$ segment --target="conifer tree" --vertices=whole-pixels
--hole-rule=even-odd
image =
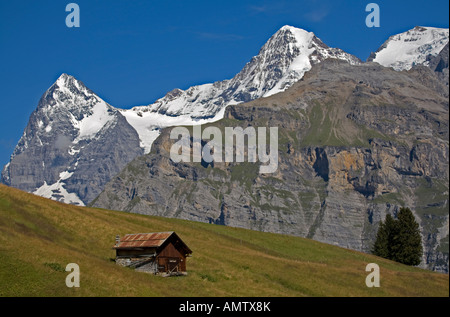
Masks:
[[[398,230],[397,221],[389,214],[387,214],[385,220],[385,227],[387,238],[387,247],[386,245],[387,253],[387,257],[385,258],[393,260],[395,256],[394,255],[396,251],[396,247],[398,239]]]
[[[373,254],[384,258],[388,258],[389,257],[388,244],[388,234],[385,225],[382,220],[380,221],[378,230],[375,243],[374,244],[372,251]]]
[[[396,261],[408,265],[416,265],[420,264],[423,250],[419,225],[415,220],[413,213],[409,208],[402,207],[399,212],[396,220],[389,214],[387,213],[384,224],[381,220],[372,252],[372,253],[378,256]]]
[[[423,250],[419,225],[416,221],[412,212],[409,208],[401,208],[397,216],[398,228],[398,239],[395,243],[396,247],[394,260],[398,262],[403,263],[409,265],[416,265],[420,264]]]

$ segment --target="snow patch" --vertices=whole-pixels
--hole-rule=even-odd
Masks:
[[[63,171],[65,172],[61,172],[59,175],[60,179],[59,181],[65,180],[69,178],[73,175],[73,172],[71,173],[67,171]]]
[[[79,153],[81,150],[79,149],[75,149],[75,147],[70,147],[68,151],[69,155],[74,156],[74,155]]]
[[[85,206],[84,204],[75,193],[68,193],[64,187],[65,183],[61,181],[68,179],[74,174],[67,171],[59,173],[60,179],[56,183],[49,185],[44,180],[44,184],[33,192],[33,194],[43,197],[69,204],[77,205],[81,206]]]
[[[10,172],[9,170],[10,162],[9,162],[4,166],[3,173],[4,171],[4,176],[6,180],[10,180],[10,175],[9,177]]]
[[[109,111],[108,105],[102,100],[99,103],[95,104],[92,110],[92,114],[83,118],[81,121],[77,121],[73,116],[72,121],[75,127],[79,128],[79,134],[75,140],[74,139],[74,143],[78,143],[80,140],[85,139],[92,137],[98,133],[102,129],[105,124],[114,118],[114,117]]]
[[[152,144],[160,134],[162,128],[174,126],[189,126],[210,123],[222,119],[225,111],[225,106],[217,114],[215,117],[208,119],[195,119],[188,115],[183,115],[174,117],[154,112],[146,112],[136,111],[136,109],[125,110],[121,110],[122,115],[126,118],[127,122],[137,131],[140,139],[140,145],[144,150],[145,155],[150,152]]]

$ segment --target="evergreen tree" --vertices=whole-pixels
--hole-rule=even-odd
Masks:
[[[379,227],[375,243],[373,248],[372,253],[378,256],[409,265],[416,265],[420,264],[423,251],[419,225],[415,220],[414,216],[409,208],[402,207],[397,216],[397,220],[387,213],[384,224],[381,220]]]
[[[389,259],[394,260],[395,255],[396,251],[396,247],[398,239],[398,228],[397,221],[389,214],[387,214],[385,220],[385,227],[387,238],[387,254],[388,254],[386,258]]]
[[[398,262],[403,263],[409,265],[416,265],[420,264],[423,251],[420,231],[419,225],[415,220],[414,216],[412,212],[409,208],[401,208],[397,216],[398,220],[398,241],[395,241],[396,248],[394,260]]]
[[[378,230],[375,243],[374,244],[372,251],[373,254],[384,258],[389,258],[388,241],[388,235],[385,224],[381,221],[380,221]]]

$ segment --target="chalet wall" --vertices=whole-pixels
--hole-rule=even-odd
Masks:
[[[160,257],[161,257],[180,258],[184,256],[176,249],[172,243],[168,243],[164,248],[158,255]]]
[[[137,268],[136,267],[136,271],[155,274],[158,272],[158,266],[156,261],[151,261],[153,262],[148,263]]]

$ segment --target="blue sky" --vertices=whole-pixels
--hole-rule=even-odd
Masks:
[[[174,88],[185,89],[193,85],[231,78],[257,53],[262,45],[283,25],[290,25],[312,31],[329,46],[338,47],[364,60],[391,35],[405,31],[417,25],[449,28],[449,4],[447,0],[410,1],[312,0],[307,1],[272,0],[248,1],[244,0],[208,1],[95,0],[61,1],[12,1],[0,0],[0,59],[1,63],[0,80],[0,166],[6,164],[41,96],[63,72],[75,76],[111,105],[122,108],[150,104]],[[365,6],[373,1],[379,5],[381,13],[381,28],[368,28],[365,24]],[[66,15],[65,6],[71,2],[77,3],[80,8],[80,28],[68,28],[65,23]]]

